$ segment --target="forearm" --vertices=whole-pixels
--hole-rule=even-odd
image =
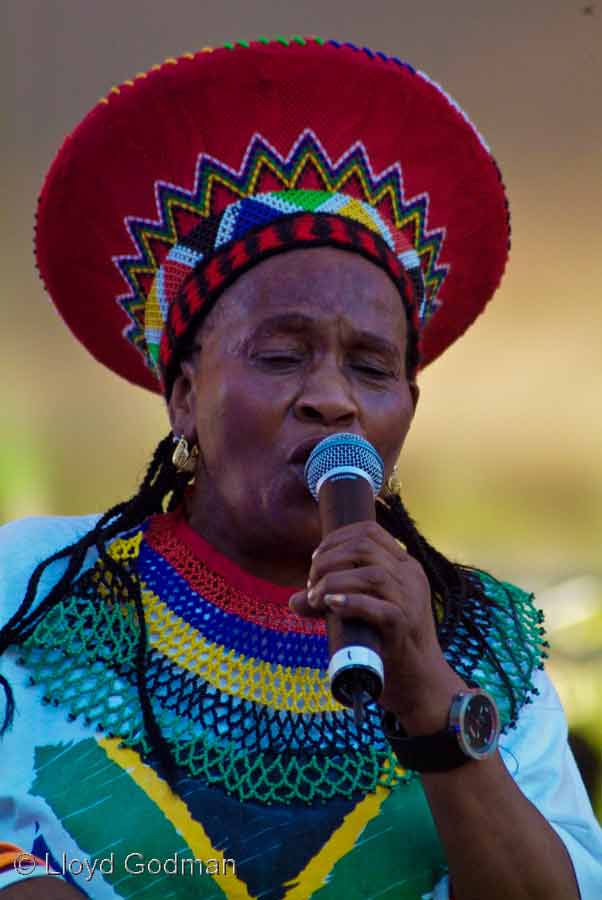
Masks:
[[[422,781],[435,823],[446,854],[455,900],[532,900],[579,900],[579,891],[571,862],[563,843],[554,830],[522,793],[497,754],[489,760],[469,763],[450,772],[423,774]]]
[[[579,900],[579,892],[572,864],[564,844],[547,821],[524,795],[506,768],[498,752],[493,757],[480,761],[470,761],[455,769],[422,775],[423,786],[447,859],[455,900]],[[420,702],[415,702],[413,711],[399,710],[398,714],[409,734],[432,734],[445,726],[452,697],[457,691],[466,690],[466,684],[446,665],[432,673],[432,680]]]
[[[432,614],[431,592],[426,575],[418,563],[372,523],[345,526],[326,537],[313,556],[309,581],[312,590],[295,593],[291,598],[291,609],[304,615],[335,615],[343,619],[361,618],[379,631],[386,683],[379,700],[384,710],[396,717],[399,728],[385,727],[399,751],[401,765],[421,770],[417,747],[434,746],[432,741],[408,743],[413,738],[443,738],[438,742],[449,749],[449,717],[455,695],[471,688],[446,659],[439,642]],[[459,768],[422,776],[425,791],[447,858],[456,900],[579,900],[579,891],[571,859],[561,839],[508,773],[497,752],[492,758],[465,762]],[[532,781],[540,770],[547,771],[546,752],[551,752],[546,799],[554,793],[553,778],[562,774],[560,749],[565,746],[565,735],[557,728],[552,736],[545,727],[547,717],[537,725],[526,712],[531,729],[523,747]],[[588,887],[598,879],[592,854],[597,843],[588,815],[582,816],[576,791],[556,812],[583,822],[583,844],[579,843],[579,878],[586,878]],[[507,641],[522,640],[521,634],[508,631]],[[440,755],[443,768],[447,762],[444,749]],[[456,745],[449,756],[457,761]],[[551,708],[552,721],[556,722],[556,708]],[[538,746],[539,728],[545,736]],[[523,784],[528,780],[522,763]],[[475,722],[477,745],[480,728]],[[534,792],[539,801],[543,794]]]

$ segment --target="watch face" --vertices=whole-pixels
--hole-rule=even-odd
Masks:
[[[460,745],[465,753],[472,758],[481,759],[488,757],[495,751],[500,730],[499,717],[496,706],[493,700],[486,692],[464,693],[459,700],[457,713],[457,723],[455,728]]]

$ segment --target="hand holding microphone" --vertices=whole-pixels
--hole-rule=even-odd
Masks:
[[[450,690],[460,688],[461,682],[445,660],[437,636],[428,581],[420,563],[409,554],[398,541],[375,521],[375,498],[383,483],[383,464],[372,444],[357,435],[344,433],[330,436],[315,447],[304,468],[309,491],[318,502],[323,538],[313,558],[310,571],[311,590],[300,591],[291,598],[291,609],[302,615],[326,617],[331,658],[329,673],[332,693],[339,702],[354,709],[356,720],[361,721],[364,704],[377,698],[384,708],[394,712],[409,730],[425,734],[438,728],[449,707]]]
[[[318,501],[323,537],[344,526],[355,522],[375,520],[375,497],[383,485],[384,467],[381,457],[368,441],[354,434],[343,433],[330,436],[319,443],[310,454],[305,467],[305,476],[311,495]],[[327,614],[327,624],[331,657],[328,674],[333,696],[342,704],[353,708],[357,726],[363,719],[363,706],[368,700],[377,700],[383,689],[384,668],[379,654],[380,640],[378,634],[370,625],[360,619],[342,620]]]

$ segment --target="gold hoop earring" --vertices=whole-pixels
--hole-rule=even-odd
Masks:
[[[400,481],[398,477],[398,465],[396,464],[393,469],[393,471],[387,480],[386,485],[387,491],[391,494],[395,494],[400,495],[402,486]]]
[[[173,440],[177,444],[172,456],[172,462],[179,473],[195,474],[197,462],[199,455],[199,450],[197,445],[193,445],[190,449],[186,437],[182,434],[179,438],[174,435]]]

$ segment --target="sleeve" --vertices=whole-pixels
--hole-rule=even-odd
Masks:
[[[48,814],[42,802],[29,793],[32,769],[34,721],[38,727],[40,714],[33,696],[22,690],[23,672],[14,664],[15,648],[9,648],[0,658],[0,671],[14,691],[17,706],[10,744],[18,743],[19,753],[7,752],[5,741],[0,737],[0,809],[0,890],[24,879],[56,873],[46,853],[39,831],[39,825]],[[96,523],[98,515],[78,517],[44,517],[23,519],[0,527],[0,628],[11,618],[24,598],[30,577],[38,563],[62,548],[75,542]],[[51,565],[41,580],[36,598],[39,603],[65,570],[65,561],[61,560]],[[4,719],[6,695],[0,686],[0,723]],[[83,569],[94,563],[97,554],[95,550],[87,555]]]
[[[555,830],[567,848],[576,874],[582,900],[599,900],[602,896],[602,830],[595,818],[579,772],[567,741],[568,728],[565,715],[553,684],[545,672],[539,670],[534,679],[534,686],[539,692],[531,703],[525,705],[521,711],[517,726],[500,740],[500,754],[507,768],[521,790]]]
[[[14,521],[0,527],[0,628],[15,613],[24,597],[30,577],[38,564],[61,548],[74,543],[93,527],[98,519],[98,515],[67,517],[33,517]],[[65,570],[65,562],[61,560],[49,566],[41,580],[37,594],[37,601],[42,599]],[[89,552],[83,568],[92,564],[97,554]]]
[[[557,693],[548,675],[542,671],[537,671],[532,683],[538,692],[533,700],[522,708],[516,728],[500,738],[500,754],[508,770],[523,793],[555,830],[567,848],[576,876],[582,900],[600,900],[602,896],[602,829],[595,818],[579,772],[567,741],[568,730],[566,718]],[[433,892],[421,900],[453,900],[449,878],[445,876],[437,884]]]

